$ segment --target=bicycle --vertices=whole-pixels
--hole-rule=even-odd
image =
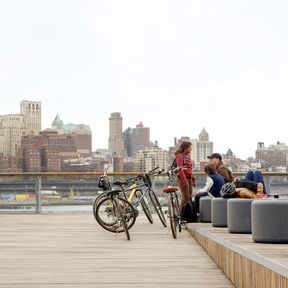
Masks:
[[[160,174],[162,173],[162,170],[158,171],[155,171],[160,168],[158,166],[147,173],[138,175],[137,177],[142,178],[140,179],[144,182],[142,184],[138,184],[137,187],[138,189],[142,187],[146,187],[146,189],[143,193],[143,198],[148,192],[149,197],[154,208],[160,220],[164,227],[166,227],[167,226],[166,221],[166,219],[163,212],[162,207],[155,193],[152,188],[152,182],[150,176]]]
[[[108,168],[109,170],[110,165],[107,165],[106,168],[104,166],[103,176],[102,174],[99,178],[98,184],[97,186],[102,189],[102,192],[96,196],[96,197],[93,204],[93,214],[96,221],[97,221],[96,216],[96,212],[97,204],[102,197],[106,196],[107,192],[108,191],[112,190],[111,181],[108,175],[107,174]]]
[[[129,229],[134,225],[136,218],[135,209],[127,200],[120,197],[118,193],[123,192],[119,189],[115,189],[107,192],[104,197],[101,198],[97,205],[94,217],[101,226],[108,231],[115,233],[125,232],[127,239],[130,240],[130,236]]]
[[[169,180],[169,184],[171,184],[172,186],[168,185],[170,186],[163,188],[163,192],[167,194],[168,196],[168,213],[170,222],[170,226],[174,240],[175,239],[177,238],[177,229],[180,233],[182,229],[181,226],[180,209],[179,202],[177,192],[178,191],[178,187],[174,186],[173,185],[173,173],[180,168],[176,168],[176,169],[169,171],[167,171],[167,175]]]
[[[146,217],[151,224],[153,223],[153,219],[152,214],[147,203],[147,201],[143,192],[142,189],[138,188],[142,186],[138,184],[137,185],[137,180],[139,180],[139,174],[138,176],[128,179],[125,181],[121,181],[117,180],[113,182],[113,184],[120,187],[122,191],[125,198],[130,204],[131,202],[136,209],[139,205],[140,205]],[[128,189],[124,189],[124,186],[128,185],[130,181],[131,182],[133,183]],[[128,197],[125,195],[130,191],[131,191]],[[138,209],[135,210],[138,212]],[[135,202],[135,198],[137,199]]]
[[[161,206],[157,197],[155,193],[152,189],[152,182],[150,176],[159,174],[163,171],[155,171],[160,168],[158,166],[150,171],[144,174],[140,174],[136,176],[125,181],[120,181],[118,180],[113,182],[113,184],[120,187],[123,194],[122,197],[126,199],[129,203],[133,203],[135,207],[141,206],[149,222],[153,224],[153,219],[148,205],[147,204],[145,196],[148,194],[152,204],[160,220],[164,227],[166,227],[166,220]],[[98,196],[95,200],[93,206],[93,214],[96,209],[98,203],[102,197],[106,197],[104,193]],[[128,186],[129,182],[133,182],[132,187],[131,185],[128,189],[124,189],[124,186]],[[137,199],[138,200],[133,202],[134,194]],[[143,193],[142,189],[143,187],[147,187]],[[136,183],[141,179],[142,183]],[[126,194],[131,191],[128,197]]]

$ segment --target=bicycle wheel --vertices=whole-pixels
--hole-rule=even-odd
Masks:
[[[171,229],[173,237],[175,240],[177,237],[177,219],[175,219],[175,212],[176,214],[175,208],[175,204],[173,200],[173,196],[171,194],[168,203],[168,209],[170,224]]]
[[[162,208],[157,197],[155,193],[152,189],[149,189],[148,193],[152,203],[160,220],[164,227],[167,227],[166,222],[166,220],[164,214],[162,210]]]
[[[96,221],[97,221],[96,216],[96,209],[98,204],[103,197],[107,197],[106,192],[103,191],[101,194],[97,195],[97,196],[94,201],[93,206],[93,214]]]
[[[111,232],[115,233],[119,233],[124,232],[123,225],[119,221],[119,217],[115,203],[111,197],[103,197],[99,202],[96,208],[95,218],[98,223],[105,229]],[[119,204],[122,209],[123,214],[127,224],[127,228],[130,229],[134,225],[136,218],[134,207],[126,200],[121,198],[117,198],[119,199]]]
[[[116,214],[118,219],[121,223],[121,227],[122,226],[127,238],[127,240],[130,240],[130,235],[127,224],[125,214],[124,216],[125,209],[123,212],[123,206],[120,199],[116,197],[113,200],[113,201],[115,204],[116,210]],[[134,212],[134,209],[133,210]]]
[[[176,216],[177,214],[177,219],[178,231],[181,232],[182,228],[180,222],[180,207],[177,193],[175,191],[175,198],[174,196],[175,202],[174,200],[176,207],[175,205]]]
[[[140,204],[144,213],[148,220],[151,224],[153,223],[153,219],[150,209],[149,211],[149,207],[145,198],[144,196],[143,198],[143,191],[139,189],[135,192],[135,196],[139,199],[142,198],[140,202]]]

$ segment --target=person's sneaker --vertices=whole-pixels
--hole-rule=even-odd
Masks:
[[[181,222],[180,220],[180,224],[182,228],[187,228],[187,221],[182,220]]]
[[[257,193],[259,193],[263,194],[264,187],[262,183],[257,183]]]

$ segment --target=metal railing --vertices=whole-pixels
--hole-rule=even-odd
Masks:
[[[103,174],[100,172],[46,172],[38,173],[0,173],[0,213],[41,213],[43,206],[64,205],[91,205],[95,197],[100,189],[97,187],[99,176]],[[264,180],[267,194],[274,195],[288,195],[288,173],[263,172]],[[164,186],[167,185],[167,176],[155,176],[153,183],[156,193],[161,191]],[[142,172],[116,172],[107,174],[113,179],[125,179],[141,173]],[[197,186],[196,191],[204,186],[206,179],[206,174],[201,172],[195,172]],[[242,178],[245,173],[233,172],[234,177]]]

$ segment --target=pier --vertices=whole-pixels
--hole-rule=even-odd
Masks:
[[[3,198],[0,202],[0,225],[1,229],[0,246],[0,288],[9,287],[17,288],[78,287],[188,287],[225,287],[288,288],[288,261],[287,244],[262,244],[253,242],[251,234],[229,234],[226,228],[214,228],[210,223],[190,223],[174,240],[169,229],[162,226],[156,215],[154,217],[155,223],[151,225],[141,213],[130,231],[131,241],[127,241],[123,234],[116,235],[104,230],[94,220],[91,201],[81,206],[77,205],[79,198],[91,196],[76,190],[72,197],[56,199],[46,199],[41,191],[44,182],[53,177],[83,176],[79,173],[47,173],[35,174],[30,175],[34,182],[34,197],[20,197],[14,192],[15,198]],[[2,183],[22,183],[27,174],[2,174]],[[85,179],[90,176],[97,192],[97,173],[86,173]],[[274,189],[269,189],[270,193],[287,199],[286,188],[283,195]],[[266,177],[287,177],[287,173],[282,175],[267,173]],[[167,207],[159,186],[158,196],[163,200],[163,208]],[[56,200],[62,204],[71,201],[65,206],[52,206]],[[118,179],[121,175],[115,175]]]
[[[131,241],[127,241],[124,234],[115,235],[102,229],[95,221],[91,213],[59,213],[19,215],[0,215],[1,236],[0,241],[0,287],[26,288],[69,287],[81,287],[85,288],[100,287],[206,287],[234,287],[217,265],[196,242],[186,229],[181,232],[178,239],[173,239],[169,229],[163,227],[155,216],[155,223],[150,224],[141,213],[131,231]]]

